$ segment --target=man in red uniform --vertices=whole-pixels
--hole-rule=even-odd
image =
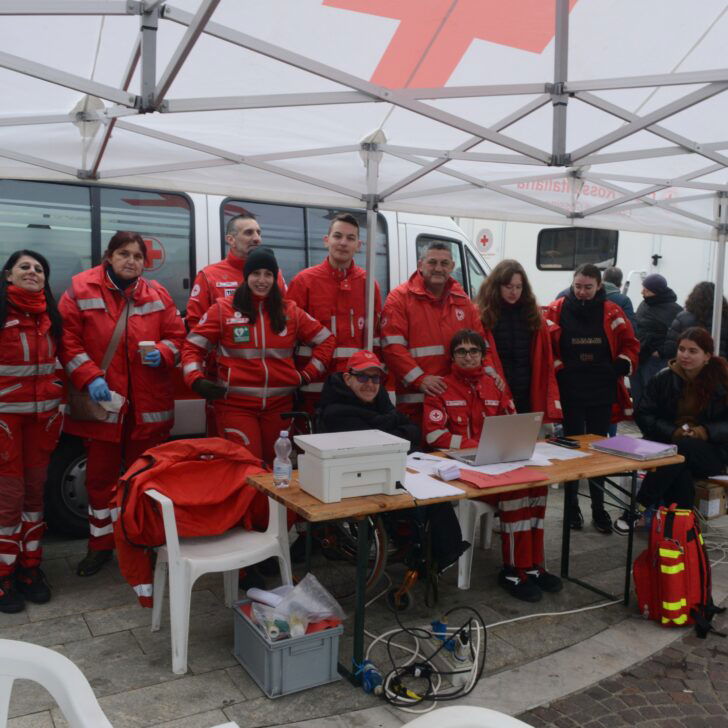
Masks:
[[[327,372],[317,381],[301,387],[304,397],[304,406],[309,411],[313,411],[320,397],[326,375],[346,370],[347,360],[359,350],[366,348],[366,310],[365,305],[366,271],[354,263],[354,257],[361,247],[359,226],[355,216],[342,212],[332,219],[328,233],[323,239],[328,255],[322,263],[299,272],[292,280],[286,296],[320,322],[333,333],[336,339],[336,348]],[[379,287],[375,281],[374,347],[379,348],[379,319],[381,312],[381,299]],[[301,359],[299,366],[311,357],[310,347],[299,347],[297,354]]]
[[[232,297],[244,278],[243,272],[249,253],[261,244],[261,229],[253,213],[247,211],[230,219],[226,227],[225,240],[228,246],[228,253],[226,259],[204,267],[196,276],[187,305],[186,322],[189,330],[193,329],[214,302],[221,297]],[[206,407],[207,436],[217,435],[215,416],[209,403]],[[206,361],[206,376],[213,380],[217,377],[214,354],[210,354]],[[281,291],[285,296],[286,288],[285,280],[279,270],[277,283]]]
[[[433,240],[418,261],[418,269],[407,281],[390,292],[383,309],[381,322],[382,350],[385,362],[396,379],[397,407],[419,425],[422,426],[422,407],[426,394],[439,395],[445,391],[444,377],[450,370],[449,344],[454,334],[461,329],[471,329],[484,336],[489,349],[484,358],[485,371],[493,376],[500,390],[504,388],[502,372],[498,371],[492,360],[492,334],[484,332],[477,309],[458,282],[452,276],[454,263],[449,243]]]

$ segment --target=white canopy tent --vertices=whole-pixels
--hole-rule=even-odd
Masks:
[[[728,111],[728,69],[724,61],[728,5],[722,0],[468,0],[75,0],[7,0],[0,5],[0,175],[20,179],[85,180],[340,207],[366,207],[373,227],[376,208],[648,232],[717,240],[716,301],[721,297],[728,225],[728,139],[723,130]],[[721,306],[714,306],[714,335],[719,334]]]

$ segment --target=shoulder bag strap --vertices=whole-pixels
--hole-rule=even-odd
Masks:
[[[122,313],[117,321],[108,346],[101,363],[100,367],[105,373],[114,355],[119,343],[122,334],[125,330],[131,305],[131,298],[127,298]]]

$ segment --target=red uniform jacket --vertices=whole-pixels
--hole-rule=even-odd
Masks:
[[[500,391],[491,375],[482,370],[472,376],[465,376],[462,369],[456,368],[444,378],[447,388],[443,394],[426,396],[424,402],[423,428],[425,440],[430,447],[437,448],[453,449],[477,447],[482,429],[484,417],[515,413],[515,407],[508,391]]]
[[[424,402],[424,395],[418,388],[425,375],[446,375],[450,368],[449,346],[452,336],[461,329],[472,329],[484,336],[489,346],[484,362],[484,366],[492,366],[503,379],[499,365],[497,370],[490,352],[493,348],[492,334],[484,332],[477,309],[458,282],[451,278],[442,297],[438,300],[426,290],[422,276],[416,271],[407,281],[391,291],[385,303],[381,320],[381,335],[383,359],[396,379],[397,404]]]
[[[116,489],[112,511],[115,516],[114,537],[120,569],[126,580],[134,589],[142,606],[151,608],[153,599],[152,568],[148,548],[163,545],[165,541],[164,528],[159,504],[144,494],[146,490],[154,489],[174,500],[178,535],[182,538],[218,535],[239,524],[248,529],[253,525],[248,513],[257,491],[245,481],[249,475],[264,472],[259,460],[242,446],[220,438],[206,438],[172,441],[150,449],[125,472]]]
[[[326,372],[336,342],[330,331],[288,299],[284,301],[287,323],[281,334],[273,332],[262,300],[258,300],[258,315],[254,324],[233,308],[232,299],[219,299],[208,311],[187,337],[182,350],[183,371],[186,383],[190,386],[195,380],[203,377],[203,363],[207,353],[215,348],[218,370],[218,383],[228,387],[225,401],[238,403],[241,407],[264,408],[270,399],[291,395],[301,384],[309,382]],[[312,356],[308,364],[299,372],[294,363],[294,348],[298,342],[312,347]]]
[[[287,297],[329,329],[336,338],[336,347],[326,374],[344,370],[348,358],[358,351],[365,348],[366,328],[366,310],[365,305],[366,271],[353,263],[345,273],[332,267],[327,258],[321,264],[303,270],[294,277],[288,289]],[[375,281],[374,326],[374,347],[379,349],[379,321],[382,307],[379,285]],[[311,347],[300,346],[297,351],[297,364],[304,365],[311,357]],[[321,391],[323,382],[314,382],[301,388],[305,391]]]
[[[631,324],[621,308],[612,301],[605,300],[603,326],[613,360],[619,357],[628,360],[630,367],[629,372],[630,376],[637,367],[640,347],[639,342],[635,335]],[[612,412],[612,421],[616,422],[633,417],[633,412],[632,400],[622,378],[619,378],[617,384],[617,399]],[[564,367],[560,354],[560,329],[556,328],[551,331],[555,373]],[[547,318],[558,327],[565,298],[560,298],[548,305],[547,312]]]
[[[190,331],[195,326],[213,303],[220,298],[232,297],[244,278],[243,270],[247,259],[241,258],[235,255],[229,250],[227,256],[224,260],[207,266],[197,273],[187,304],[186,319]],[[279,270],[277,282],[282,294],[286,294],[286,283]]]
[[[170,295],[162,285],[141,278],[125,292],[120,291],[108,277],[103,264],[74,276],[70,286],[60,299],[59,307],[64,323],[60,360],[76,388],[82,391],[95,377],[104,376],[110,389],[132,400],[135,422],[131,439],[145,439],[170,430],[174,421],[174,402],[170,370],[178,363],[185,331],[183,322]],[[124,416],[130,407],[128,400],[119,414],[110,413],[106,422],[82,422],[66,418],[64,429],[72,434],[105,441],[120,442]],[[102,371],[99,366],[103,359],[117,321],[125,310],[128,296],[132,303],[125,331],[106,372]],[[140,341],[155,341],[162,356],[162,364],[157,367],[143,366],[139,350]]]
[[[539,330],[532,336],[531,351],[531,374],[530,395],[531,409],[535,412],[544,412],[543,422],[548,423],[561,421],[563,417],[557,380],[554,365],[554,359],[552,347],[552,339],[558,339],[560,331],[559,327],[544,316]],[[498,370],[503,370],[495,345],[491,351]]]
[[[63,384],[56,371],[56,344],[50,333],[51,324],[47,313],[33,314],[17,310],[8,302],[7,317],[3,328],[0,332],[0,413],[33,414],[45,419],[57,414],[63,391]]]

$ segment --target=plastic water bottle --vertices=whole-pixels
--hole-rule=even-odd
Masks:
[[[381,673],[375,665],[369,660],[365,660],[362,665],[362,687],[366,693],[372,693],[376,695],[381,695],[383,691],[383,685],[382,687],[383,678]]]
[[[292,464],[291,459],[292,445],[288,435],[288,431],[281,431],[279,436],[274,445],[275,457],[273,465],[274,481],[275,486],[279,488],[284,488],[289,486],[292,473]]]

